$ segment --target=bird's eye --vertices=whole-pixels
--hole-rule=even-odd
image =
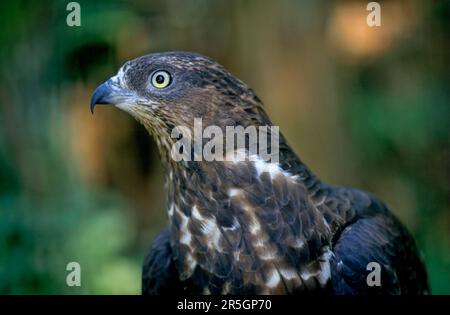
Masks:
[[[156,88],[162,89],[163,88],[167,87],[171,82],[171,76],[168,72],[161,70],[159,71],[157,71],[152,75],[151,80],[152,85]]]

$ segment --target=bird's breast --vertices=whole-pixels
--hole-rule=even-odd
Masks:
[[[258,294],[287,293],[304,290],[308,291],[322,289],[327,283],[330,277],[329,261],[332,254],[329,248],[331,236],[331,232],[319,210],[315,207],[306,190],[296,176],[282,170],[278,165],[258,160],[250,162],[224,162],[220,165],[206,171],[198,169],[187,178],[185,184],[172,185],[168,211],[170,222],[174,258],[181,280],[194,286],[202,293],[224,294],[245,292]]]

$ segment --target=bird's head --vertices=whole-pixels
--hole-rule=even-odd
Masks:
[[[267,119],[262,110],[260,101],[251,89],[213,60],[199,54],[184,52],[166,52],[146,55],[127,62],[120,68],[117,74],[98,87],[92,95],[90,106],[92,113],[96,104],[112,104],[130,114],[143,124],[164,146],[172,143],[170,135],[173,128],[179,126],[193,127],[194,118],[202,118],[203,126],[210,125],[222,127],[240,125],[246,126],[253,125],[268,124]]]

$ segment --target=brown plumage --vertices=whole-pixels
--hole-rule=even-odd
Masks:
[[[383,204],[367,193],[358,190],[333,187],[322,182],[302,163],[281,135],[279,139],[279,163],[271,163],[256,156],[256,160],[196,161],[173,161],[170,151],[177,139],[170,136],[174,127],[183,125],[192,131],[194,118],[202,118],[204,126],[214,125],[225,131],[226,126],[261,126],[272,125],[259,99],[252,90],[211,59],[194,53],[170,52],[149,55],[127,62],[114,77],[102,85],[94,92],[91,102],[91,110],[97,104],[113,104],[129,113],[145,126],[156,139],[166,171],[168,194],[167,209],[169,225],[156,239],[145,261],[143,276],[143,293],[242,294],[283,294],[313,292],[340,294],[420,294],[428,291],[425,268],[418,257],[414,241],[407,231]],[[381,267],[381,286],[369,286],[366,280],[368,273],[367,264],[376,261]],[[234,147],[233,152],[244,152],[241,147]]]

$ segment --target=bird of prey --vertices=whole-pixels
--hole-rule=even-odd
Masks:
[[[168,226],[156,237],[144,262],[141,291],[145,294],[305,294],[310,293],[346,295],[363,294],[428,294],[427,274],[412,236],[383,203],[370,194],[360,190],[332,186],[318,179],[298,157],[281,134],[278,139],[279,157],[277,162],[268,161],[256,156],[251,159],[234,160],[230,159],[208,161],[195,159],[175,161],[170,153],[177,139],[172,133],[175,126],[185,126],[192,130],[194,118],[202,118],[203,125],[217,126],[224,130],[229,126],[272,126],[271,120],[265,112],[261,101],[249,87],[212,59],[195,53],[185,52],[165,52],[146,55],[125,63],[115,75],[97,88],[92,96],[90,105],[92,113],[96,104],[112,104],[130,114],[142,124],[156,140],[163,163],[168,194],[167,203]],[[234,146],[234,150],[243,150]]]

